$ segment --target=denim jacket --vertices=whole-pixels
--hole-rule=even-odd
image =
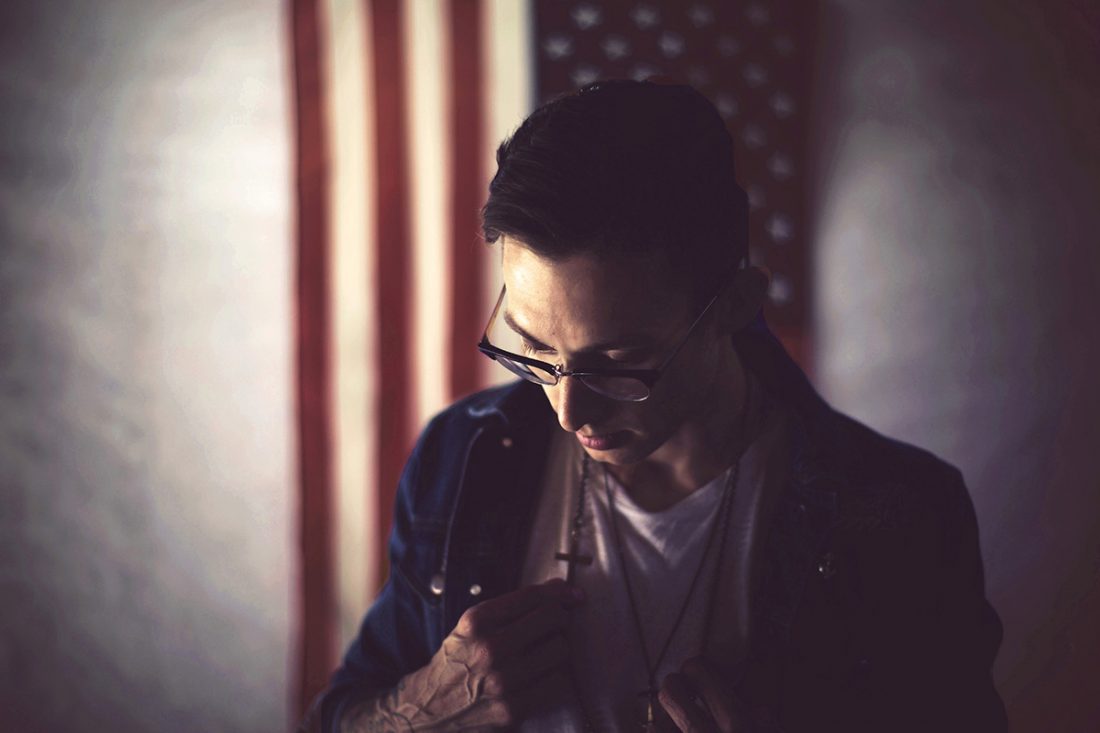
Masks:
[[[753,707],[761,731],[1006,731],[1005,710],[991,679],[991,666],[1003,635],[1000,620],[986,598],[974,508],[959,471],[925,451],[888,439],[829,408],[760,320],[733,340],[741,358],[770,396],[793,414],[790,470],[765,539],[760,589],[754,610],[747,669],[737,693]],[[517,588],[551,432],[559,428],[539,386],[519,382],[474,394],[437,415],[421,434],[400,479],[389,546],[390,574],[328,686],[314,705],[324,731],[337,731],[336,722],[347,703],[388,689],[405,675],[427,664],[466,608]]]

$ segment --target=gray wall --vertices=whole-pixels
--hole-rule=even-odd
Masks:
[[[291,371],[291,207],[288,60],[282,4],[276,2],[76,1],[0,3],[0,443],[0,729],[27,731],[270,731],[287,729],[292,530]]]
[[[831,0],[825,3],[815,102],[816,335],[817,381],[832,402],[883,432],[927,447],[963,469],[978,511],[990,595],[1006,626],[1006,638],[994,671],[1016,731],[1086,731],[1100,726],[1100,463],[1100,350],[1096,318],[1100,308],[1100,108],[1098,13],[1083,2],[910,2],[906,0]]]
[[[292,553],[291,231],[289,62],[282,5],[275,2],[69,1],[0,3],[0,550],[0,728],[33,731],[257,731],[287,728]],[[1100,717],[1095,658],[1100,658],[1100,488],[1096,466],[1099,355],[1095,319],[1100,275],[1096,47],[1084,2],[935,2],[827,0],[815,73],[813,203],[817,232],[817,382],[836,404],[884,432],[928,447],[964,469],[979,512],[990,594],[1007,626],[995,673],[1017,731],[1088,730]]]

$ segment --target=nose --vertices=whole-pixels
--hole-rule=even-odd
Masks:
[[[567,376],[560,379],[557,385],[547,387],[552,405],[555,409],[561,427],[568,432],[575,432],[585,425],[597,420],[601,407],[602,398],[587,387],[576,377]]]

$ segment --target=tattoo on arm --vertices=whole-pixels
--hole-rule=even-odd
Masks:
[[[391,711],[395,710],[398,704],[400,693],[405,689],[406,683],[405,678],[401,678],[397,683],[387,694],[385,697],[385,706],[387,710]]]
[[[395,686],[381,696],[365,699],[352,706],[341,721],[340,729],[342,733],[403,733],[414,730],[411,722],[404,716],[397,712],[401,693],[406,689],[407,681],[403,677]]]

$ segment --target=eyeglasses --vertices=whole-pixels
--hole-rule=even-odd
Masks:
[[[703,310],[692,323],[687,332],[660,365],[654,369],[583,369],[571,370],[563,369],[561,364],[553,364],[504,350],[491,344],[488,337],[505,297],[506,285],[502,290],[478,346],[481,352],[523,379],[542,385],[556,385],[562,377],[577,377],[586,387],[599,394],[619,401],[638,402],[646,400],[651,394],[654,386],[715,302],[731,278],[723,278],[722,284]]]

